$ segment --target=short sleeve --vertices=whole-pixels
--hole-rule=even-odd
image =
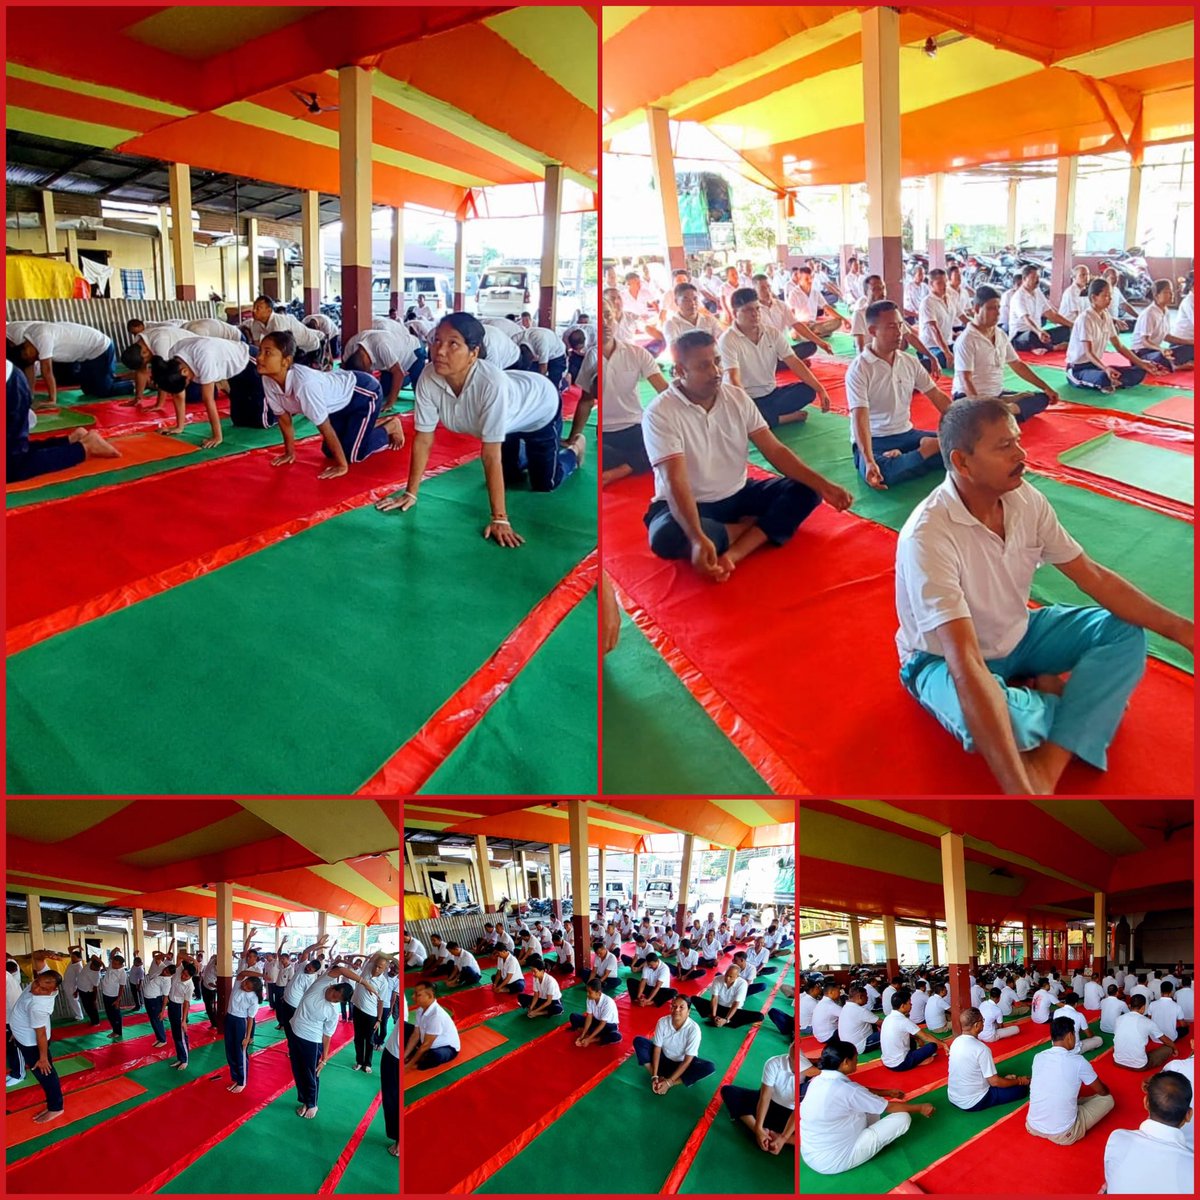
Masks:
[[[640,379],[648,380],[653,375],[659,373],[660,369],[656,360],[651,354],[642,347],[635,347]]]
[[[897,550],[897,573],[902,574],[910,605],[916,617],[918,629],[924,633],[929,633],[948,623],[972,615],[963,590],[960,563],[949,538],[938,536],[926,525],[923,536],[911,535],[900,540]]]
[[[428,366],[418,379],[415,390],[414,413],[414,427],[417,432],[431,433],[436,429],[440,418],[439,405],[437,399],[437,385],[428,377],[432,368]]]
[[[845,387],[849,409],[852,411],[860,408],[869,409],[869,401],[865,384],[865,373],[860,367],[860,360],[856,359],[847,371],[845,377]]]
[[[724,370],[735,369],[740,369],[741,363],[737,350],[736,340],[731,336],[732,330],[728,330],[718,339],[717,348],[721,361],[721,365]]]
[[[775,341],[775,346],[777,358],[781,361],[795,354],[790,341],[781,330],[773,326],[771,331]]]
[[[1098,1077],[1096,1072],[1090,1061],[1081,1055],[1073,1055],[1072,1058],[1078,1063],[1079,1067],[1080,1082],[1083,1084],[1089,1084],[1097,1081]]]
[[[1034,502],[1038,508],[1036,528],[1038,544],[1042,547],[1042,561],[1051,564],[1060,564],[1069,562],[1078,557],[1083,551],[1082,547],[1067,531],[1062,525],[1048,499],[1032,485],[1028,485],[1032,493],[1037,497]]]
[[[652,1039],[654,1045],[661,1048],[663,1044],[663,1035],[660,1021],[655,1027]]]
[[[886,1111],[889,1101],[872,1093],[865,1087],[850,1081],[842,1094],[842,1098],[846,1100],[852,1109],[870,1114],[881,1114]]]
[[[576,382],[583,392],[594,395],[596,391],[599,358],[596,349],[587,352],[580,369]]]
[[[912,359],[914,368],[913,375],[913,391],[926,392],[935,386],[931,377],[923,365],[917,359]]]
[[[780,1076],[781,1070],[779,1058],[775,1057],[768,1060],[765,1065],[761,1081],[763,1086],[774,1087]],[[801,1072],[811,1066],[806,1058],[801,1053]]]
[[[997,326],[995,332],[995,336],[1001,340],[1002,350],[1002,358],[1005,363],[1011,363],[1019,360],[1019,356],[1013,347],[1011,341],[1004,331]]]
[[[769,429],[769,425],[762,413],[744,389],[731,387],[730,391],[736,394],[746,426],[748,437],[761,430]]]
[[[685,1050],[685,1057],[690,1056],[695,1056],[699,1053],[701,1041],[701,1035],[699,1027],[692,1022],[688,1030],[688,1035]]]
[[[976,371],[975,360],[975,339],[965,332],[953,343],[954,367],[957,372],[972,372]],[[997,334],[1001,333],[997,326]]]
[[[642,425],[645,448],[650,461],[654,466],[671,457],[684,454],[684,444],[679,430],[675,427],[665,406],[660,403],[652,403],[644,412]]]
[[[504,386],[514,386],[507,377],[497,380],[490,375],[480,379],[477,371],[472,381],[478,390],[476,399],[478,435],[484,443],[501,443],[505,440],[507,417]]]
[[[979,1043],[982,1049],[979,1061],[984,1074],[985,1079],[990,1077],[996,1074],[996,1068],[994,1059],[990,1049],[982,1043]]]

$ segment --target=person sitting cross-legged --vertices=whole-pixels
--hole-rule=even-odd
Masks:
[[[627,985],[632,1004],[643,1006],[653,1005],[660,1008],[677,994],[676,989],[670,986],[671,976],[667,965],[661,961],[657,952],[652,950],[646,954],[640,980],[630,976]]]
[[[680,942],[676,957],[677,965],[667,964],[670,974],[682,980],[698,979],[706,975],[706,969],[700,962],[698,950],[692,944],[690,938],[683,938]]]
[[[1052,1047],[1034,1056],[1030,1086],[1030,1100],[1026,1117],[1026,1132],[1061,1145],[1071,1145],[1086,1136],[1087,1132],[1116,1106],[1113,1097],[1085,1056],[1073,1053],[1076,1042],[1076,1024],[1070,1017],[1058,1017],[1051,1021]],[[1080,1101],[1078,1088],[1091,1085],[1093,1092]]]
[[[1025,457],[1016,420],[1000,399],[956,400],[940,418],[939,437],[948,477],[910,514],[897,542],[896,587],[901,683],[968,750],[980,752],[1005,794],[1051,795],[1073,755],[1102,771],[1107,765],[1107,751],[1146,664],[1146,630],[1157,632],[1192,652],[1194,622],[1151,599],[1114,571],[1095,562],[1062,526],[1045,494],[1023,481]],[[1050,604],[1032,611],[1028,608],[1034,572],[1041,564],[1050,564],[1095,601],[1095,606]]]
[[[593,943],[593,965],[591,971],[584,971],[579,976],[582,982],[589,983],[593,978],[597,979],[604,992],[615,992],[619,986],[619,960],[600,938]]]
[[[818,397],[822,411],[829,411],[830,403],[828,392],[794,351],[788,339],[776,324],[764,325],[759,300],[753,288],[738,288],[730,298],[735,322],[719,339],[718,350],[729,383],[744,390],[751,398],[769,426],[807,420],[806,406]],[[777,365],[781,361],[799,378],[797,382],[779,386],[776,379]]]
[[[670,387],[652,401],[643,418],[646,446],[654,471],[657,492],[644,518],[652,551],[660,557],[689,559],[699,575],[716,583],[727,581],[740,561],[768,543],[782,547],[823,499],[840,511],[849,507],[853,499],[849,492],[811,470],[770,432],[767,422],[743,389],[723,382],[715,344],[708,333],[696,332],[680,337],[672,346],[676,374]],[[752,443],[784,478],[748,481],[748,443]]]
[[[494,991],[517,994],[525,992],[525,983],[522,970],[522,965],[506,946],[499,945],[496,950],[497,967],[493,977],[492,987]],[[528,960],[524,965],[528,967]]]
[[[932,1034],[919,1028],[911,1019],[912,993],[908,987],[900,987],[891,996],[892,1011],[884,1019],[880,1028],[881,1061],[886,1068],[896,1071],[910,1070],[934,1058],[941,1051],[948,1054],[948,1047]]]
[[[718,1028],[726,1026],[735,1028],[760,1023],[763,1019],[763,1012],[747,1010],[743,1007],[747,996],[747,983],[740,978],[740,969],[732,963],[722,975],[715,976],[706,990],[711,996],[711,1000],[700,996],[691,1001],[697,1013]]]
[[[450,1013],[441,1007],[437,1000],[433,984],[426,981],[420,981],[413,987],[413,1003],[416,1008],[415,1021],[408,1036],[403,1061],[405,1065],[412,1064],[422,1070],[427,1070],[449,1061],[458,1056],[461,1048],[461,1038]]]
[[[981,1111],[989,1107],[1022,1100],[1029,1095],[1030,1076],[1020,1075],[1000,1075],[997,1071],[991,1049],[979,1039],[985,1024],[978,1009],[972,1007],[964,1010],[961,1016],[962,1032],[949,1045],[948,1096],[950,1103],[965,1111]]]
[[[454,942],[449,942],[446,947],[453,965],[452,969],[446,981],[448,987],[456,986],[465,987],[471,987],[479,983],[482,978],[478,963],[473,954],[463,949]]]
[[[796,1077],[791,1055],[786,1053],[769,1059],[764,1063],[759,1091],[734,1085],[723,1085],[720,1090],[723,1104],[733,1120],[741,1122],[751,1131],[760,1150],[777,1155],[787,1146],[795,1146],[796,1118]]]
[[[557,960],[549,964],[550,969],[564,975],[575,973],[574,948],[571,942],[565,938],[563,932],[555,930],[552,934],[552,948]]]
[[[657,1095],[664,1095],[679,1083],[689,1087],[716,1071],[715,1064],[698,1056],[701,1043],[701,1029],[691,1018],[688,997],[677,995],[672,1000],[670,1014],[659,1018],[651,1038],[635,1037],[633,1044],[638,1063],[650,1073],[652,1091]]]
[[[1172,334],[1168,311],[1173,295],[1172,283],[1165,278],[1154,282],[1152,301],[1139,312],[1133,331],[1132,348],[1143,360],[1155,364],[1169,372],[1184,367],[1193,365],[1194,345]]]
[[[517,997],[518,1005],[526,1010],[529,1018],[562,1014],[561,990],[557,981],[547,970],[547,965],[540,955],[533,955],[526,964],[534,973],[533,994],[522,994]]]
[[[1104,394],[1140,385],[1148,374],[1163,374],[1168,370],[1156,362],[1144,359],[1120,342],[1110,314],[1112,291],[1107,281],[1100,277],[1088,285],[1088,307],[1082,310],[1073,324],[1066,353],[1068,383],[1077,388],[1096,390]],[[1103,362],[1102,355],[1108,346],[1127,360],[1128,366],[1112,367]]]
[[[1034,265],[1028,265],[1023,269],[1019,283],[1013,291],[1008,310],[1008,333],[1015,348],[1041,354],[1070,340],[1072,324],[1071,319],[1051,307],[1040,286],[1040,269]],[[1052,322],[1049,329],[1043,328],[1046,320]]]
[[[586,983],[587,998],[585,1014],[574,1013],[570,1015],[568,1028],[578,1033],[575,1042],[576,1047],[586,1047],[597,1044],[606,1045],[621,1041],[618,1008],[613,998],[602,990],[599,977],[593,976]]]

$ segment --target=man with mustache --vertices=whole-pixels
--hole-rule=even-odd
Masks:
[[[1073,755],[1102,770],[1107,766],[1107,751],[1145,667],[1147,629],[1193,650],[1194,622],[1158,604],[1114,571],[1094,561],[1060,524],[1046,496],[1023,480],[1025,458],[1017,422],[1004,400],[975,398],[956,401],[940,416],[938,438],[947,478],[908,518],[898,538],[896,570],[897,638],[903,686],[967,748],[981,753],[1005,794],[1051,795]],[[1092,606],[1050,604],[1032,611],[1027,608],[1035,569],[1052,564],[1096,603]]]

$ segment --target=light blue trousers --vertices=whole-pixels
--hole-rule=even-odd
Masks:
[[[1128,700],[1145,670],[1147,647],[1145,630],[1127,623],[1100,607],[1054,605],[1030,611],[1027,633],[1008,656],[987,661],[987,667],[1005,696],[1018,750],[1031,750],[1046,741],[1054,741],[1097,769],[1106,769],[1108,749],[1123,716]],[[919,652],[900,671],[902,684],[969,751],[976,749],[964,718],[956,686],[944,658]],[[1008,680],[1037,674],[1069,674],[1062,697],[1008,684]]]

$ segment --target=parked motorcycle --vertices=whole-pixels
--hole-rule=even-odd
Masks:
[[[986,255],[981,252],[973,252],[967,256],[967,283],[973,289],[986,285],[1006,288],[1011,284],[1005,282],[1006,274],[1005,269],[998,258]]]
[[[1133,247],[1126,251],[1110,250],[1105,258],[1100,261],[1099,269],[1101,273],[1110,268],[1116,271],[1118,276],[1117,285],[1128,300],[1150,303],[1153,293],[1153,280],[1140,247]]]

